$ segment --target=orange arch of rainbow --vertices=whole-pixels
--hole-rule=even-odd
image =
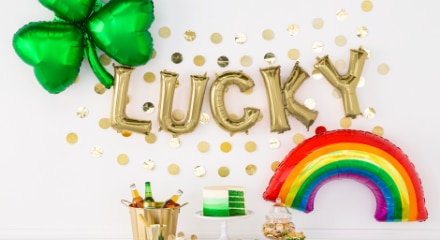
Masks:
[[[376,209],[375,218],[379,221],[425,221],[428,215],[425,205],[424,195],[420,180],[414,166],[400,148],[383,138],[372,133],[358,130],[350,130],[345,129],[324,132],[306,140],[295,148],[291,150],[275,171],[263,196],[267,200],[274,201],[279,197],[285,205],[307,213],[313,210],[315,197],[319,189],[327,182],[336,179],[346,178],[355,180],[362,183],[372,191],[376,199]]]

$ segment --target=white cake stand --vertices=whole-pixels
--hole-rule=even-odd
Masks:
[[[203,211],[198,211],[194,214],[198,217],[203,219],[214,220],[218,220],[222,221],[221,226],[221,233],[219,238],[217,239],[220,240],[231,240],[233,239],[229,238],[228,231],[228,226],[227,221],[230,220],[236,219],[240,219],[248,217],[252,214],[253,214],[253,211],[249,210],[246,210],[246,214],[245,215],[235,216],[219,217],[207,216],[203,216]]]

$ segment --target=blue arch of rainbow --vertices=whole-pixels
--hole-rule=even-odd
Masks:
[[[313,211],[315,197],[318,191],[323,185],[331,180],[345,178],[360,182],[369,188],[373,193],[376,199],[376,209],[375,218],[379,221],[424,221],[428,217],[421,182],[412,164],[406,155],[396,146],[384,138],[368,132],[357,130],[348,130],[344,129],[324,132],[306,140],[290,151],[275,172],[263,196],[264,199],[273,201],[277,198],[281,198],[282,202],[286,205],[307,213]]]

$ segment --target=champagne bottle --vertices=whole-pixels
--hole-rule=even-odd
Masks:
[[[145,181],[145,193],[144,204],[144,208],[148,209],[155,208],[155,202],[152,194],[151,183],[147,181],[146,183]]]
[[[163,204],[162,208],[173,208],[181,206],[177,202],[183,192],[181,189],[178,189],[176,193],[169,199]]]
[[[132,199],[131,207],[138,208],[144,208],[144,203],[143,199],[140,195],[137,189],[135,184],[134,183],[130,185],[133,201]]]

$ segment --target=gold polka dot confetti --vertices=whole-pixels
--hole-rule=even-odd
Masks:
[[[161,27],[159,30],[159,36],[162,38],[167,38],[171,35],[171,31],[170,28],[166,27]]]
[[[269,41],[273,39],[274,37],[274,33],[273,31],[269,29],[265,29],[262,33],[262,36],[264,40]]]
[[[222,144],[221,142],[220,149],[221,151],[225,153],[227,153],[231,151],[232,147],[231,143],[227,142],[223,142]]]
[[[346,62],[343,60],[340,59],[335,61],[335,66],[338,71],[343,72],[345,70],[346,66]]]
[[[235,36],[235,42],[239,44],[244,44],[247,40],[247,36],[243,33],[237,33]]]
[[[147,83],[153,83],[156,79],[156,77],[154,73],[150,72],[146,72],[143,76],[144,81]]]
[[[78,140],[78,135],[76,133],[72,132],[70,133],[68,133],[66,137],[67,142],[70,144],[76,144]]]
[[[269,147],[272,149],[278,149],[281,145],[281,143],[279,139],[277,138],[270,138],[269,141]]]
[[[262,113],[263,112],[260,112],[258,118],[257,122],[259,122],[263,120],[264,116]]]
[[[373,133],[379,136],[383,136],[384,132],[384,130],[381,126],[377,126],[373,128],[372,133]]]
[[[119,156],[118,154],[117,161],[119,165],[127,165],[129,161],[129,159],[127,155],[125,154],[120,154]]]
[[[194,57],[193,61],[196,66],[203,66],[205,63],[205,58],[203,56],[199,55],[198,55]]]
[[[342,35],[340,35],[335,38],[335,42],[336,46],[342,47],[346,45],[347,41],[346,37]]]
[[[145,102],[142,107],[142,109],[145,113],[150,114],[154,112],[155,108],[154,104],[150,102]]]
[[[169,143],[172,148],[179,148],[181,146],[181,142],[179,138],[175,137],[174,137],[170,139]]]
[[[352,122],[351,118],[347,117],[345,117],[341,119],[340,122],[340,126],[345,129],[347,129],[351,127]]]
[[[157,53],[155,49],[154,48],[152,54],[151,59],[154,59],[157,55]]]
[[[323,76],[321,72],[316,69],[313,69],[312,72],[312,76],[313,78],[319,80],[317,79],[322,79]]]
[[[368,35],[368,31],[367,27],[363,26],[361,26],[357,28],[356,32],[356,36],[360,38],[364,38]]]
[[[89,112],[88,108],[84,107],[79,107],[76,112],[76,115],[80,118],[84,118],[88,116]]]
[[[274,53],[268,52],[270,53],[266,53],[264,56],[264,59],[266,63],[271,64],[275,63],[276,62],[276,58]]]
[[[190,240],[198,240],[198,236],[194,234],[193,233],[190,237]]]
[[[347,19],[348,15],[347,11],[344,9],[340,9],[338,12],[337,10],[336,17],[339,21],[343,21]]]
[[[257,170],[257,168],[254,164],[250,164],[246,166],[245,169],[246,174],[250,175],[251,176],[255,174],[256,174]]]
[[[223,166],[219,168],[218,171],[218,175],[221,177],[227,177],[229,175],[230,171],[228,167]]]
[[[145,161],[144,160],[143,166],[144,164],[144,169],[148,171],[151,171],[155,169],[156,165],[154,161],[150,159],[149,159]]]
[[[243,93],[243,94],[248,95],[252,94],[253,90],[253,88],[250,88],[244,92]]]
[[[324,25],[324,23],[323,19],[319,18],[315,18],[314,20],[313,18],[312,24],[313,28],[317,30],[322,29]]]
[[[94,89],[95,93],[102,95],[103,94],[106,92],[106,89],[104,85],[100,83],[96,83],[98,84],[95,84]]]
[[[371,119],[375,117],[376,113],[375,109],[371,107],[369,107],[364,110],[362,115],[367,119]]]
[[[105,66],[110,64],[111,63],[111,59],[108,55],[104,54],[101,54],[100,56],[100,60],[103,65]]]
[[[297,60],[300,56],[300,51],[297,49],[291,49],[288,51],[288,55],[289,59],[293,60]]]
[[[222,36],[221,34],[216,32],[216,33],[211,34],[211,35],[210,39],[212,43],[217,44],[218,44],[222,42]]]
[[[373,3],[369,0],[364,0],[361,5],[362,10],[365,12],[370,12],[373,8]]]
[[[312,98],[308,98],[304,101],[304,105],[308,108],[312,110],[316,108],[316,101]]]
[[[206,169],[204,167],[200,166],[196,166],[193,171],[193,172],[196,177],[204,177],[206,174]]]
[[[249,56],[243,56],[240,60],[241,65],[244,67],[248,67],[252,65],[252,58]]]
[[[312,47],[312,49],[315,53],[319,53],[323,51],[324,45],[323,43],[318,41],[319,42],[315,42]]]
[[[288,35],[292,36],[296,36],[298,34],[299,30],[299,26],[295,24],[291,24],[287,27],[287,31]]]
[[[176,52],[174,53],[173,53],[171,57],[171,61],[176,64],[178,64],[182,62],[183,61],[183,57],[181,53],[177,52]]]
[[[253,152],[255,151],[257,146],[256,147],[256,143],[252,141],[249,141],[245,143],[245,150],[248,152]]]
[[[103,148],[100,146],[96,146],[98,145],[94,146],[93,146],[91,150],[91,152],[90,152],[93,157],[98,158],[102,156],[103,154]]]
[[[176,121],[181,121],[185,118],[185,114],[182,110],[178,109],[177,109],[173,111],[172,114],[172,119]]]
[[[280,164],[280,162],[278,161],[274,161],[271,165],[272,172],[273,170],[275,172],[278,167]]]
[[[199,142],[198,147],[199,152],[204,153],[208,152],[209,151],[209,147],[210,147],[208,142],[204,141],[200,141],[202,142]]]
[[[182,232],[178,232],[177,235],[177,237],[181,238],[185,238],[185,234]]]
[[[217,60],[217,65],[223,68],[224,67],[228,66],[229,64],[229,59],[225,56],[220,56]]]
[[[199,121],[200,123],[205,125],[209,123],[210,121],[210,115],[207,113],[201,113],[201,115]]]
[[[302,134],[298,133],[293,136],[293,141],[295,144],[299,144],[303,142],[304,140],[304,136]]]
[[[110,128],[110,119],[106,118],[101,118],[99,121],[99,127],[102,129],[106,129]]]
[[[73,84],[78,83],[80,79],[80,77],[78,75],[77,77],[74,81]]]
[[[388,73],[390,69],[388,65],[386,64],[380,64],[377,69],[379,74],[384,75],[388,74]]]
[[[122,136],[128,138],[126,137],[131,137],[132,136],[132,132],[130,131],[122,131],[121,134]]]
[[[168,173],[171,175],[177,175],[180,171],[180,167],[176,164],[170,164],[168,167]]]
[[[365,82],[366,82],[364,77],[361,76],[358,83],[357,88],[361,88],[365,86]]]
[[[195,40],[196,38],[196,34],[195,32],[191,30],[186,30],[188,31],[185,31],[184,35],[184,39],[189,42],[191,42]]]
[[[146,135],[145,136],[145,141],[150,144],[152,144],[156,142],[157,138],[155,134],[150,132]]]
[[[342,98],[341,94],[339,90],[335,88],[333,88],[332,95],[335,99],[340,99]]]

